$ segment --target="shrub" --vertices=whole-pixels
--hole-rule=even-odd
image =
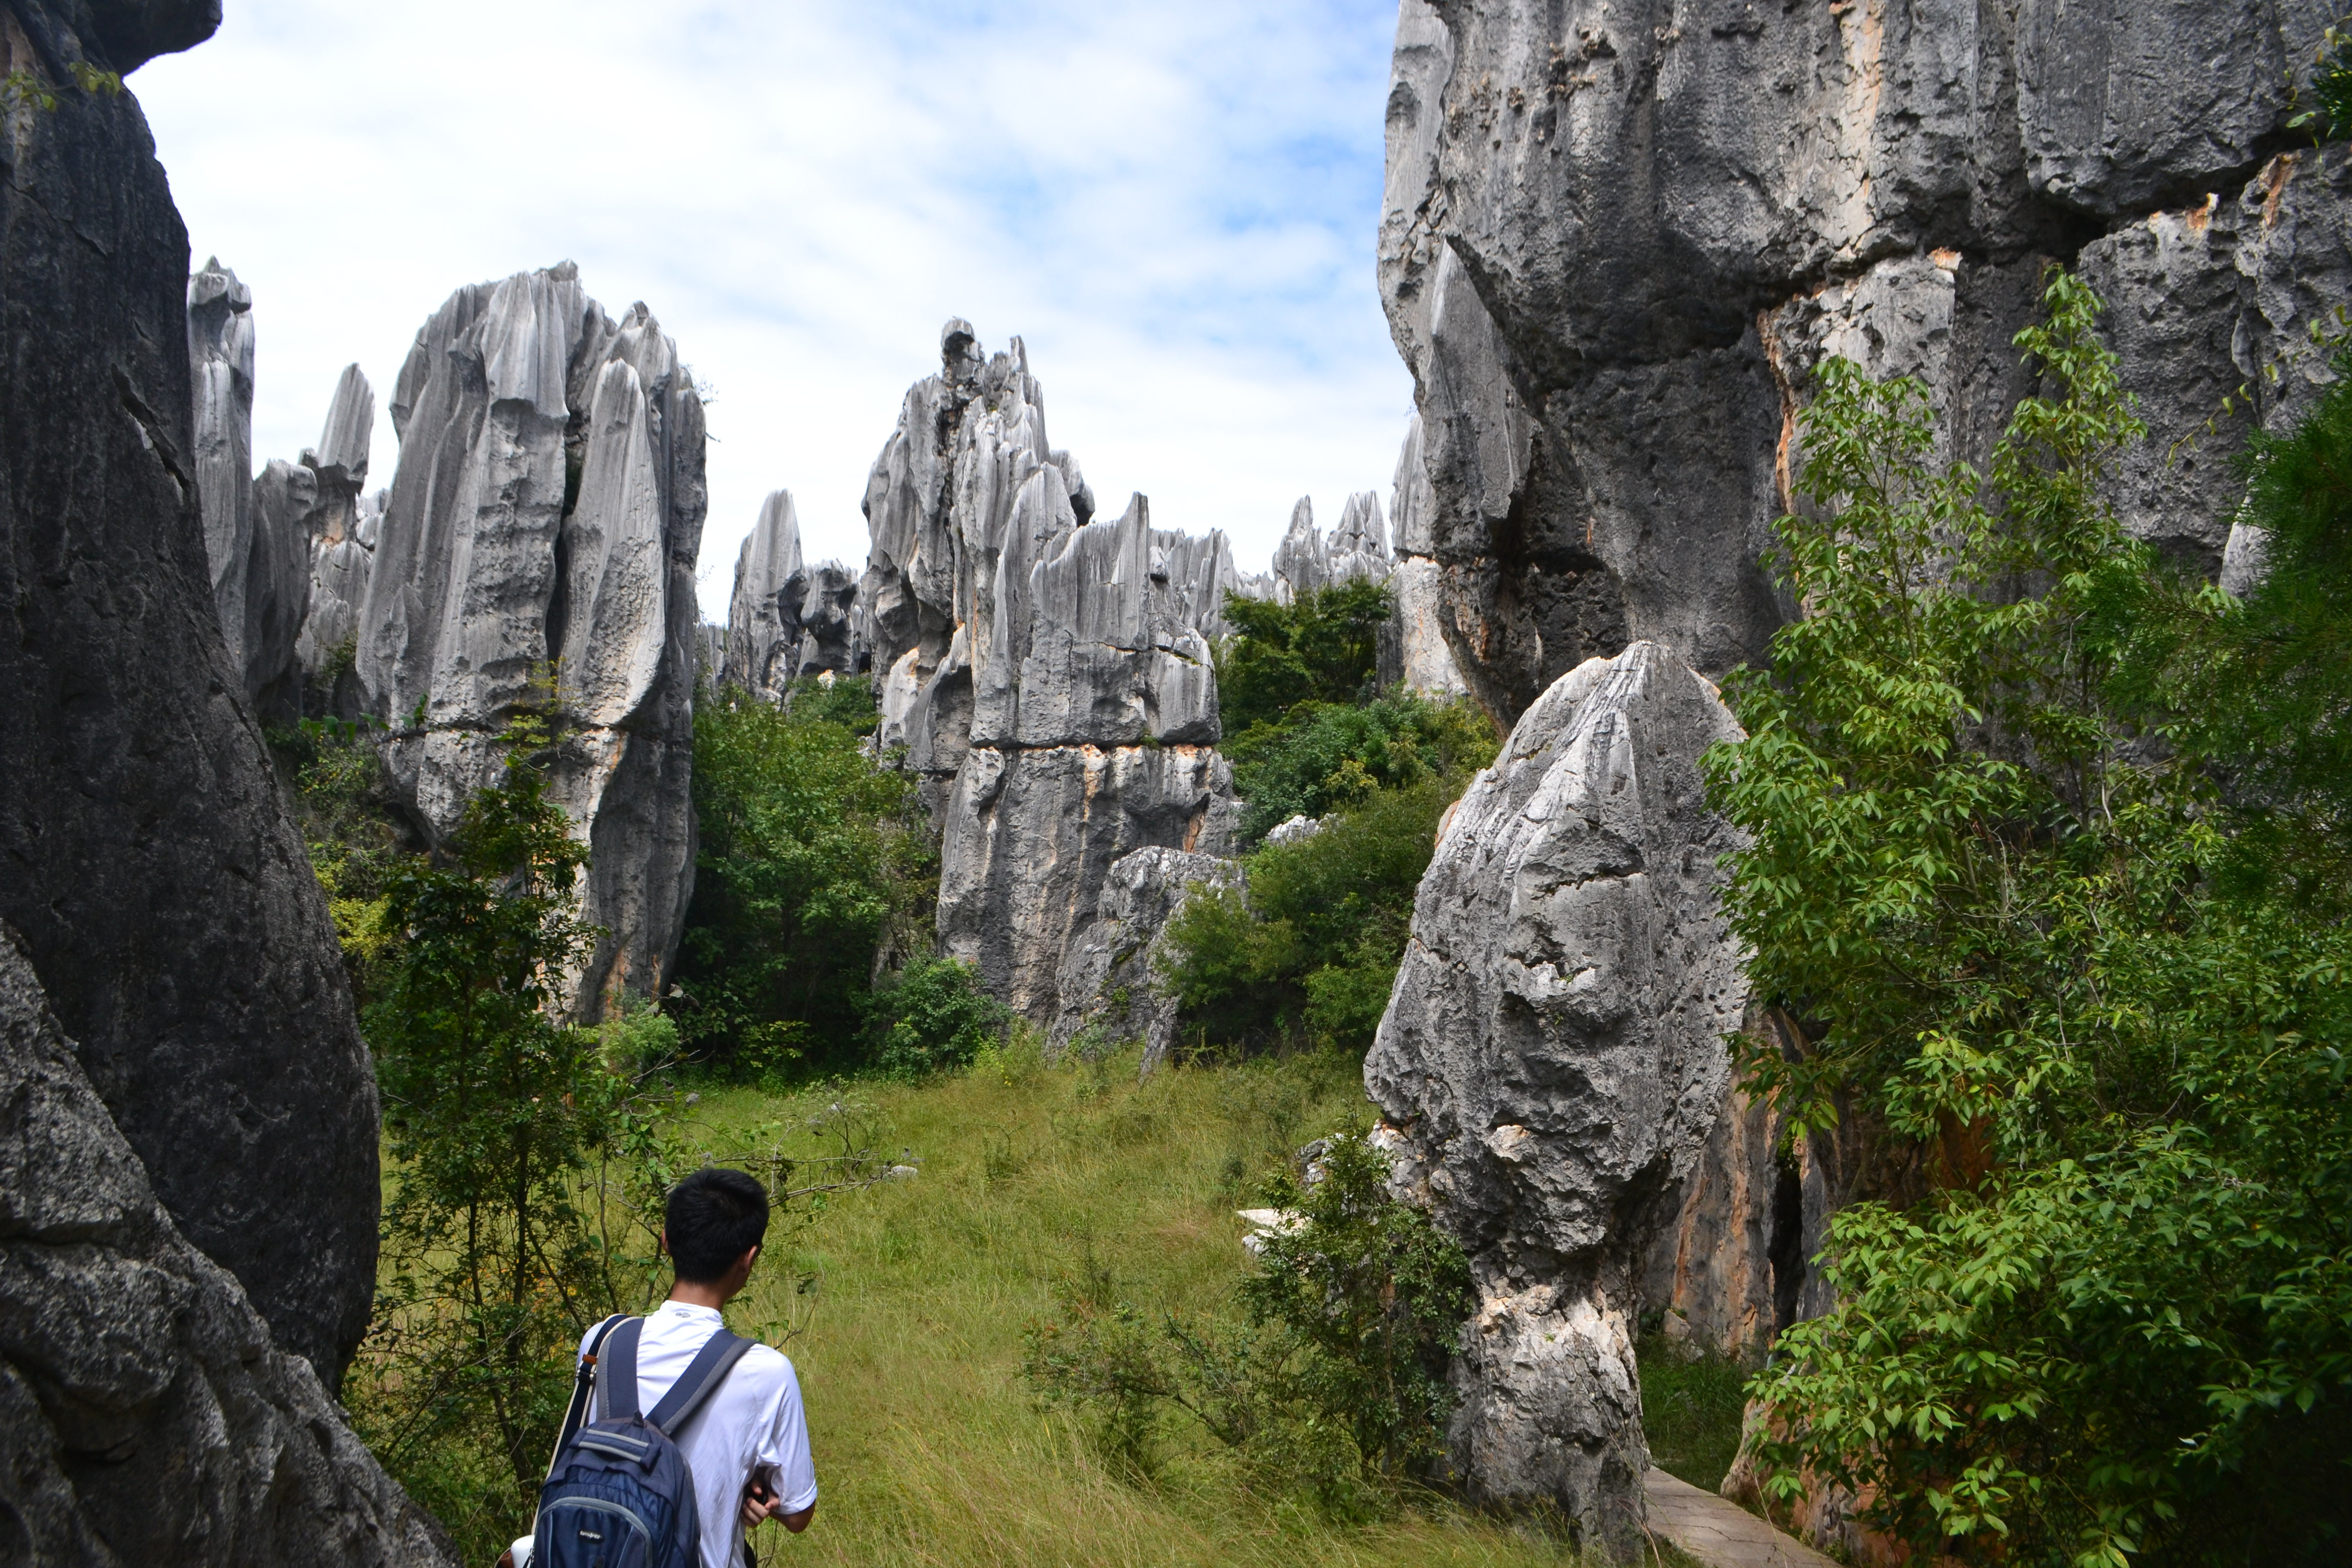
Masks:
[[[1751,1390],[1775,1417],[1759,1451],[1769,1497],[1794,1497],[1810,1477],[1856,1489],[1867,1521],[1927,1555],[2010,1564],[2326,1561],[2342,1552],[2352,1434],[2352,938],[2332,912],[2276,893],[2293,876],[2215,878],[2243,856],[2341,856],[2344,819],[2326,805],[2347,783],[2325,726],[2352,707],[2341,662],[2286,634],[2330,599],[2290,580],[2240,609],[2172,577],[2153,552],[2126,540],[2105,499],[2116,451],[2139,434],[2095,331],[2096,297],[2060,271],[2019,345],[2048,392],[2016,407],[1985,486],[1965,465],[1936,468],[1927,389],[1831,362],[1806,422],[1803,488],[1818,510],[1780,523],[1792,593],[1810,613],[1775,635],[1770,668],[1727,685],[1749,738],[1706,759],[1714,799],[1753,839],[1734,859],[1727,907],[1760,998],[1811,1021],[1802,1055],[1752,1051],[1743,1066],[1804,1131],[1852,1119],[1879,1144],[1823,1258],[1839,1307],[1785,1331]],[[2253,508],[2288,540],[2273,574],[2319,572],[2352,525],[2326,476],[2340,437],[2315,429],[2261,453]],[[2284,728],[2316,723],[2311,752],[2267,751]],[[2304,552],[2282,504],[2319,511]],[[2214,789],[2216,775],[2257,792],[2236,805]],[[2246,829],[2259,821],[2286,829],[2266,846]]]
[[[1253,844],[1273,827],[1297,815],[1315,817],[1363,805],[1382,789],[1408,789],[1438,778],[1465,778],[1491,762],[1498,746],[1494,726],[1485,714],[1466,701],[1438,703],[1401,689],[1357,707],[1302,702],[1274,721],[1263,721],[1229,742],[1225,749],[1234,762],[1235,788],[1244,803],[1241,836]]]
[[[983,1050],[1000,1044],[1013,1019],[1010,1010],[983,991],[975,967],[950,958],[919,958],[867,1000],[866,1033],[869,1060],[887,1076],[909,1080],[971,1065]]]
[[[1375,690],[1379,629],[1392,613],[1387,586],[1360,579],[1309,592],[1287,605],[1228,595],[1223,610],[1232,631],[1213,655],[1223,726],[1227,736],[1239,735],[1258,723],[1276,721],[1300,703],[1352,703],[1370,698]]]
[[[872,711],[869,682],[796,683],[782,709],[730,689],[699,693],[696,710],[693,787],[699,831],[696,887],[676,977],[683,996],[672,1009],[688,1047],[745,1077],[855,1065],[864,1000],[879,956],[928,944],[933,859],[907,775],[877,764],[849,721]]]
[[[1471,1306],[1468,1267],[1460,1248],[1387,1192],[1388,1159],[1360,1133],[1343,1132],[1321,1142],[1311,1185],[1285,1172],[1262,1194],[1289,1222],[1259,1237],[1259,1264],[1237,1288],[1238,1318],[1192,1322],[1164,1313],[1156,1324],[1118,1296],[1115,1282],[1093,1259],[1061,1292],[1062,1315],[1029,1327],[1024,1372],[1043,1400],[1088,1411],[1099,1447],[1131,1475],[1153,1473],[1157,1428],[1164,1412],[1181,1410],[1240,1455],[1262,1486],[1305,1496],[1329,1518],[1363,1518],[1391,1510],[1403,1483],[1430,1475],[1442,1455],[1450,1396],[1445,1376],[1451,1347]]]
[[[1361,1052],[1370,1042],[1402,956],[1416,889],[1433,854],[1436,825],[1463,785],[1454,779],[1432,778],[1408,788],[1378,791],[1360,807],[1330,816],[1313,837],[1260,848],[1246,860],[1246,890],[1204,888],[1194,892],[1167,929],[1161,980],[1194,1030],[1218,1043],[1308,1042]]]

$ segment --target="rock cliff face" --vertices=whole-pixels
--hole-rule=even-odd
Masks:
[[[9,693],[0,734],[0,905],[88,1076],[182,1235],[238,1279],[281,1349],[308,1357],[331,1386],[364,1329],[373,1295],[378,1204],[375,1090],[324,902],[279,796],[211,589],[190,389],[187,239],[135,100],[77,87],[74,62],[121,70],[209,35],[218,10],[201,3],[13,4],[0,16],[0,74],[26,73],[56,97],[55,108],[16,100],[0,149],[0,682]],[[98,1354],[113,1323],[111,1297],[79,1298],[77,1326]],[[141,1508],[161,1509],[172,1486],[137,1478]],[[10,1337],[35,1322],[2,1312]],[[110,1437],[69,1447],[102,1454]]]
[[[1433,504],[1425,544],[1443,630],[1481,700],[1509,716],[1582,658],[1651,637],[1708,673],[1756,656],[1790,607],[1757,564],[1801,457],[1790,447],[1818,357],[1832,351],[1927,380],[1958,456],[1980,456],[2021,389],[2009,339],[2030,318],[2045,261],[2076,264],[2109,299],[2108,331],[2159,438],[2132,462],[2119,495],[2133,531],[2214,572],[2226,548],[2230,454],[2244,431],[2227,423],[2168,468],[2165,447],[2219,412],[2221,394],[2248,382],[2255,419],[2275,419],[2314,368],[2300,342],[2309,323],[2347,297],[2343,154],[2287,151],[2286,88],[2334,13],[2316,0],[1979,4],[1774,7],[1734,0],[1675,6],[1520,0],[1402,1],[1388,119],[1390,169],[1379,266],[1393,333],[1415,379]]]
[[[1137,850],[1112,861],[1100,893],[1095,920],[1070,938],[1055,981],[1059,1010],[1048,1037],[1053,1051],[1064,1050],[1091,1028],[1104,1042],[1140,1041],[1144,1047],[1141,1069],[1148,1074],[1163,1062],[1178,1042],[1179,1009],[1162,992],[1155,962],[1161,935],[1195,885],[1238,886],[1242,878],[1238,860],[1154,846]]]
[[[1454,1465],[1475,1494],[1500,1504],[1554,1504],[1590,1546],[1629,1558],[1640,1540],[1644,1446],[1633,1355],[1644,1257],[1655,1229],[1672,1221],[1719,1112],[1731,1071],[1725,1037],[1742,1024],[1749,1001],[1738,952],[1720,918],[1718,857],[1735,846],[1729,829],[1706,808],[1696,759],[1711,743],[1740,733],[1712,687],[1656,645],[1643,642],[1561,677],[1521,719],[1494,767],[1480,774],[1451,815],[1417,896],[1410,942],[1364,1073],[1402,1185],[1469,1254],[1478,1301],[1455,1366]]]
[[[597,1016],[618,994],[656,994],[675,955],[691,886],[690,747],[697,614],[693,580],[706,505],[702,405],[674,345],[641,304],[612,321],[566,264],[459,289],[421,329],[390,405],[403,443],[360,613],[356,667],[373,712],[394,727],[383,748],[389,772],[424,832],[436,837],[454,827],[469,795],[501,770],[495,735],[518,707],[543,704],[551,663],[561,741],[551,788],[592,850],[583,912],[609,932],[572,986],[582,1016]]]
[[[1042,394],[1017,338],[1008,353],[984,357],[968,323],[952,320],[942,331],[942,371],[909,389],[898,428],[872,468],[865,506],[873,542],[861,595],[881,683],[885,745],[903,743],[942,837],[939,936],[948,953],[977,963],[990,991],[1039,1024],[1052,1026],[1059,1007],[1059,975],[1069,942],[1095,921],[1111,863],[1146,846],[1214,855],[1227,847],[1234,814],[1206,638],[1233,569],[1222,535],[1202,540],[1153,529],[1140,495],[1116,521],[1096,520],[1094,496],[1073,458],[1048,447]]]
[[[864,641],[857,578],[836,561],[804,566],[795,507],[790,491],[777,490],[765,499],[756,525],[740,548],[731,595],[721,679],[772,701],[781,700],[790,680],[829,672],[837,675],[864,673],[871,659]]]
[[[0,1557],[23,1568],[89,1568],[93,1565],[334,1563],[387,1568],[435,1568],[455,1561],[436,1526],[390,1480],[351,1432],[309,1363],[273,1345],[269,1328],[233,1277],[185,1240],[158,1201],[141,1161],[116,1127],[50,1011],[14,932],[0,923]]]

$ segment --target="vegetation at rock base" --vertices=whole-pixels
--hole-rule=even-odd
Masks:
[[[1280,1168],[1258,1194],[1283,1220],[1255,1237],[1259,1264],[1237,1286],[1238,1318],[1148,1310],[1117,1297],[1114,1276],[1096,1262],[1059,1291],[1061,1312],[1031,1325],[1024,1373],[1047,1403],[1082,1411],[1099,1452],[1127,1473],[1146,1480],[1157,1474],[1165,1424],[1178,1411],[1235,1455],[1260,1489],[1305,1500],[1327,1519],[1365,1521],[1396,1512],[1405,1482],[1432,1475],[1442,1460],[1451,1396],[1444,1381],[1450,1348],[1471,1303],[1467,1264],[1459,1247],[1387,1192],[1388,1160],[1359,1132],[1343,1131],[1311,1145],[1307,1176]]]
[[[1278,723],[1299,704],[1353,705],[1376,696],[1378,633],[1391,613],[1391,598],[1385,585],[1359,578],[1300,595],[1289,605],[1228,594],[1223,615],[1231,630],[1214,651],[1221,722],[1229,742],[1262,724]]]
[[[894,958],[929,951],[937,863],[907,774],[880,764],[866,742],[877,721],[868,680],[796,683],[782,708],[726,687],[697,694],[693,787],[699,835],[695,889],[669,1005],[689,1053],[736,1077],[788,1079],[862,1063],[876,973]]]
[[[1305,595],[1289,606],[1228,596],[1226,616],[1236,629],[1217,650],[1220,697],[1247,844],[1296,815],[1320,818],[1320,830],[1309,838],[1258,847],[1244,858],[1245,889],[1198,889],[1169,927],[1162,982],[1182,1007],[1187,1034],[1205,1046],[1311,1045],[1363,1051],[1370,1043],[1404,948],[1414,891],[1428,864],[1442,815],[1498,747],[1493,721],[1466,702],[1437,703],[1401,689],[1381,695],[1376,688],[1377,633],[1390,608],[1385,587],[1356,580]]]
[[[1824,1480],[1863,1490],[1866,1520],[1918,1550],[1969,1563],[2068,1565],[2337,1561],[2352,1513],[2352,1118],[2344,1051],[2352,1042],[2352,949],[2339,880],[2303,871],[2344,864],[2342,716],[2352,704],[2337,643],[2347,597],[2344,455],[2352,449],[2352,390],[2337,383],[2292,438],[2258,444],[2250,520],[2277,529],[2271,583],[2242,605],[2180,578],[2123,533],[2103,496],[2117,451],[2140,436],[2095,331],[2098,300],[2061,272],[2019,345],[2044,391],[2018,405],[1987,475],[1936,463],[1927,388],[1829,362],[1801,433],[1808,512],[1780,524],[1790,588],[1812,613],[1776,634],[1770,665],[1727,686],[1750,738],[1707,759],[1715,798],[1754,840],[1736,859],[1728,905],[1760,994],[1807,1022],[1804,1055],[1751,1054],[1744,1068],[1806,1131],[1846,1121],[1875,1147],[1824,1256],[1841,1306],[1784,1332],[1751,1392],[1771,1407],[1758,1453],[1777,1498]]]

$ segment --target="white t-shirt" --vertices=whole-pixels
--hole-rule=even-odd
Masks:
[[[679,1447],[693,1474],[700,1522],[702,1568],[741,1568],[741,1497],[757,1469],[789,1514],[814,1505],[817,1489],[797,1378],[790,1360],[771,1347],[756,1343],[745,1352],[688,1424]],[[638,1409],[649,1414],[723,1321],[718,1310],[668,1300],[646,1319],[637,1352]],[[591,1419],[604,1415],[601,1396]]]

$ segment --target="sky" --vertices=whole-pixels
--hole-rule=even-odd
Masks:
[[[864,562],[863,484],[911,382],[937,370],[940,325],[961,315],[992,353],[1020,334],[1044,390],[1051,442],[1074,450],[1107,513],[1144,491],[1157,527],[1227,531],[1242,565],[1262,570],[1302,493],[1328,528],[1351,490],[1376,489],[1385,510],[1412,392],[1381,316],[1374,276],[1392,0],[230,0],[220,33],[191,53],[156,59],[128,79],[147,114],[198,265],[215,254],[252,289],[257,346],[255,462],[314,447],[341,367],[356,360],[378,391],[371,486],[390,483],[397,447],[383,405],[418,326],[456,287],[570,258],[611,315],[644,300],[713,397],[700,595],[706,618],[723,619],[736,555],[767,491],[793,490],[809,557]]]

